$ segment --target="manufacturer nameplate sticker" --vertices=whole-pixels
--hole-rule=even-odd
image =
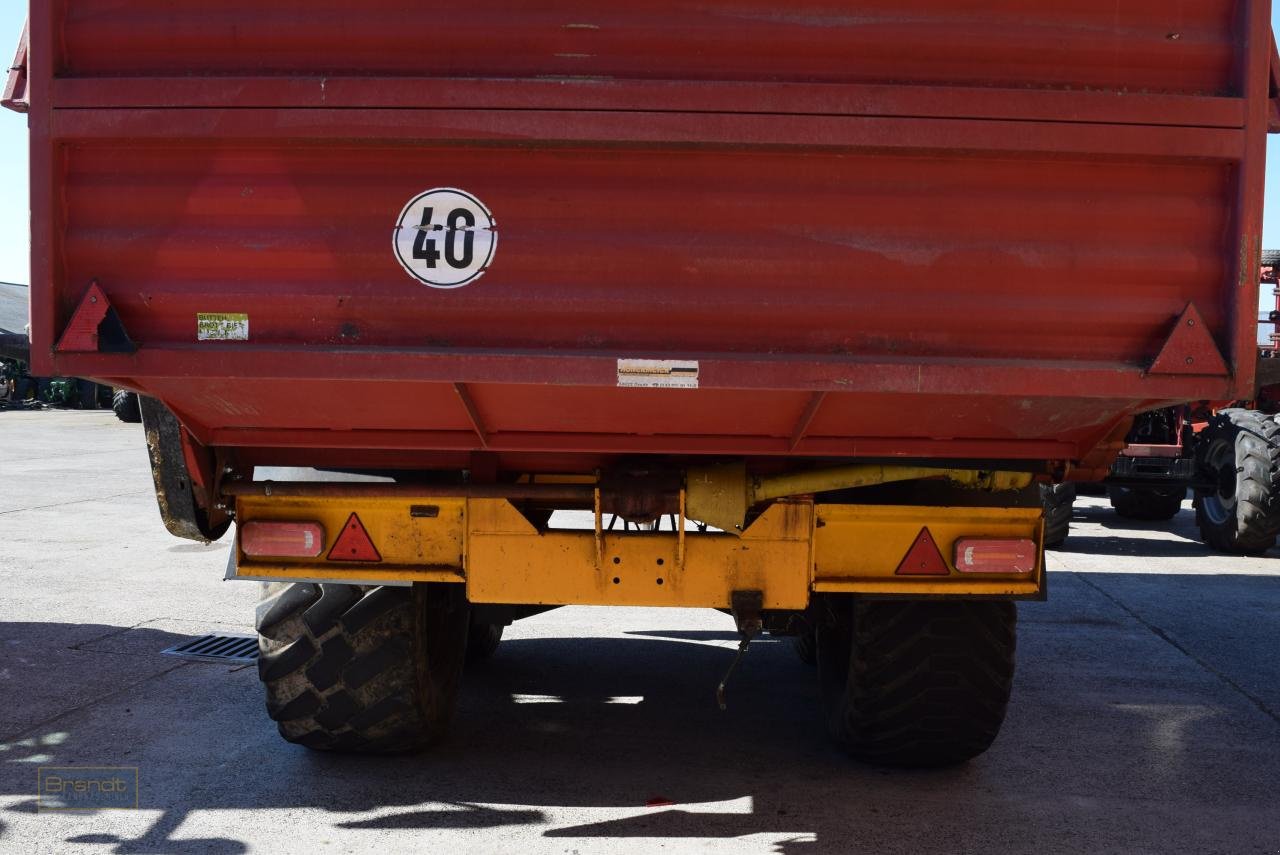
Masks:
[[[249,336],[249,322],[247,314],[239,313],[197,313],[197,340],[202,341],[247,341]]]
[[[492,263],[497,241],[496,222],[487,207],[475,196],[456,188],[434,188],[419,194],[409,201],[402,210],[393,231],[393,250],[396,260],[410,276],[429,287],[443,289],[460,288],[480,278]]]
[[[632,359],[617,359],[618,387],[668,388],[699,388],[699,365],[698,361],[680,360]]]

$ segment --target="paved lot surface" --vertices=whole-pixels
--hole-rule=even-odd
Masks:
[[[939,772],[891,772],[851,764],[829,746],[821,730],[814,674],[794,658],[786,642],[765,640],[754,647],[730,688],[729,711],[718,711],[712,694],[735,639],[729,617],[697,611],[562,609],[514,625],[493,663],[468,674],[453,736],[433,755],[387,760],[318,755],[280,742],[265,715],[254,671],[161,656],[158,651],[195,633],[250,631],[255,585],[220,582],[229,545],[202,546],[171,539],[157,517],[139,426],[119,424],[109,413],[0,411],[0,850],[11,852],[429,852],[1037,852],[1280,852],[1280,556],[1249,560],[1209,555],[1193,538],[1190,504],[1164,531],[1123,522],[1099,499],[1082,499],[1068,549],[1051,555],[1050,602],[1022,605],[1018,681],[1005,731],[991,752],[962,768]],[[141,780],[141,809],[87,814],[36,813],[36,768],[43,765],[136,765]]]

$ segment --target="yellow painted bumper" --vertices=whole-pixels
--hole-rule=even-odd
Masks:
[[[316,521],[325,529],[325,552],[313,559],[264,559],[245,556],[238,543],[230,578],[332,581],[360,584],[405,584],[422,581],[465,583],[470,601],[479,603],[729,607],[732,590],[760,590],[767,610],[796,610],[806,608],[811,592],[844,592],[902,596],[1035,597],[1041,589],[1044,570],[1041,513],[1037,508],[964,508],[814,504],[806,499],[774,502],[740,536],[692,530],[647,532],[603,530],[598,513],[594,530],[539,530],[505,499],[303,498],[244,496],[237,498],[237,519],[241,525],[253,520]],[[956,572],[952,547],[961,538],[1031,538],[1037,545],[1036,568],[1028,574],[972,575]],[[356,513],[382,557],[380,563],[330,560],[325,555],[352,513]],[[948,568],[948,575],[918,576],[895,575],[902,560],[926,526]]]

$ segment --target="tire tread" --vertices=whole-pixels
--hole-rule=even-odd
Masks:
[[[318,750],[387,754],[421,750],[442,738],[451,715],[465,651],[468,608],[455,586],[431,585],[401,588],[302,583],[267,583],[257,611],[259,638],[259,675],[265,687],[267,711],[286,740]]]
[[[1001,601],[853,601],[849,614],[851,626],[833,631],[819,629],[819,669],[829,655],[838,669],[847,662],[847,678],[839,692],[828,691],[828,721],[834,736],[854,758],[879,765],[926,767],[953,765],[973,758],[991,746],[1003,722],[1012,686],[1016,643],[1016,605]],[[848,639],[850,652],[842,658],[837,647]]]

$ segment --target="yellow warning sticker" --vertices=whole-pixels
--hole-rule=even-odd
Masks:
[[[247,341],[249,336],[248,314],[239,313],[197,313],[197,340],[202,341]]]

